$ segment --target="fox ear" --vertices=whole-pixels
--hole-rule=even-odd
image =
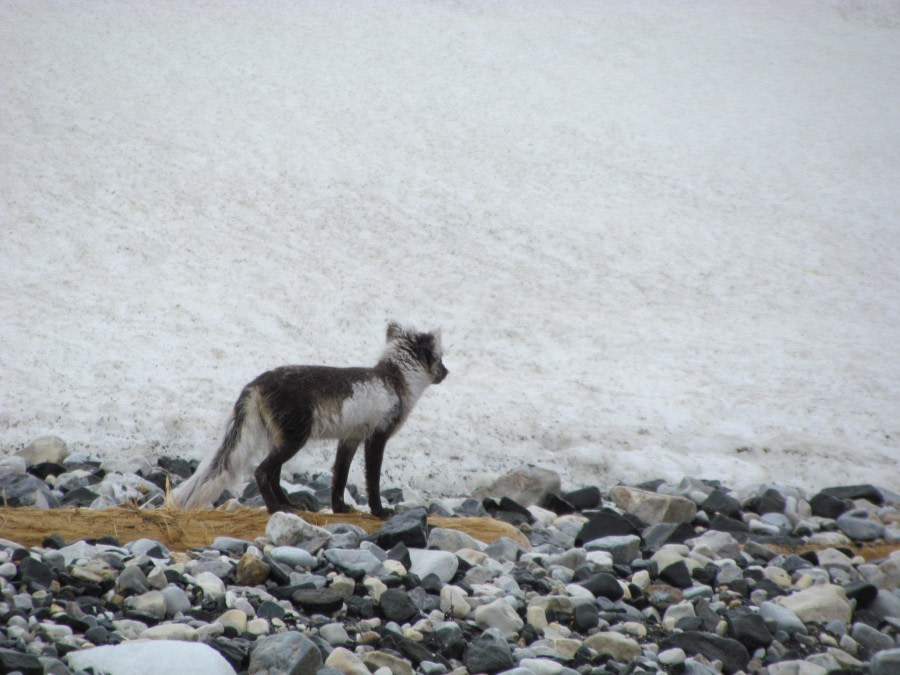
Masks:
[[[441,329],[440,328],[429,331],[433,338],[435,351],[440,352],[442,349],[442,336]]]
[[[390,321],[387,327],[386,335],[386,339],[390,341],[395,339],[401,335],[403,331],[400,325],[395,321]]]

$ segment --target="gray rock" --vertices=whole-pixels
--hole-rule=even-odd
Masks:
[[[373,554],[369,551],[356,549],[327,549],[324,554],[327,560],[344,571],[363,570],[368,574],[373,575],[384,574],[384,568],[382,562]]]
[[[699,537],[686,540],[686,544],[692,547],[694,552],[716,560],[727,559],[737,560],[741,554],[740,544],[730,533],[716,530],[708,530]]]
[[[60,500],[50,489],[45,482],[30,474],[8,473],[0,476],[0,495],[3,495],[4,503],[10,506],[31,506],[39,508],[54,508],[60,506]]]
[[[638,517],[644,523],[651,525],[663,522],[674,523],[689,523],[697,513],[697,506],[695,502],[687,498],[675,495],[666,495],[625,486],[616,486],[610,490],[609,496],[619,508]]]
[[[147,592],[150,588],[148,579],[140,567],[136,565],[132,565],[125,568],[118,576],[116,580],[116,591],[121,594],[126,593],[142,593]]]
[[[168,585],[160,591],[164,597],[165,605],[165,613],[167,617],[172,618],[179,612],[185,612],[191,608],[191,601],[183,589],[175,585]]]
[[[511,668],[514,664],[511,650],[506,640],[501,633],[490,628],[473,640],[466,651],[464,659],[465,665],[471,673],[493,673]]]
[[[520,545],[508,537],[502,536],[492,542],[483,549],[486,554],[493,559],[503,563],[509,561],[515,562],[524,551]]]
[[[250,544],[247,540],[225,536],[217,536],[209,547],[224,553],[235,556],[241,556]]]
[[[872,652],[893,648],[895,645],[894,639],[890,636],[864,623],[858,622],[853,624],[850,634],[853,639],[865,648]]]
[[[870,670],[871,675],[895,675],[900,672],[900,647],[889,649],[880,652],[871,659]]]
[[[770,630],[777,631],[782,631],[790,635],[797,634],[806,634],[807,630],[805,625],[795,613],[789,609],[770,601],[766,601],[761,604],[759,608],[759,613],[768,624],[771,622]]]
[[[459,550],[465,548],[479,551],[484,550],[485,544],[477,540],[473,537],[461,531],[448,528],[433,527],[428,535],[427,544],[426,548],[431,549],[435,549],[454,553]]]
[[[524,623],[515,610],[503,597],[475,608],[474,615],[476,625],[483,629],[495,629],[507,639],[513,639],[523,627]]]
[[[339,623],[330,623],[324,625],[319,628],[319,635],[331,645],[336,646],[347,645],[350,641],[350,637],[343,625]]]
[[[877,596],[869,605],[867,609],[873,612],[882,620],[895,619],[900,619],[900,597],[890,591],[879,589]]]
[[[841,532],[854,541],[870,541],[885,537],[885,529],[884,525],[876,521],[866,518],[846,514],[839,517],[836,522],[838,527]]]
[[[817,622],[824,623],[831,620],[838,620],[849,625],[852,614],[852,608],[842,587],[831,584],[814,585],[789,596],[782,596],[775,598],[773,602],[793,612],[802,622]]]
[[[615,535],[595,539],[585,544],[586,551],[605,551],[611,554],[615,564],[630,565],[640,554],[640,546],[641,540],[639,536],[635,535]]]
[[[294,568],[310,569],[316,566],[318,562],[316,557],[304,549],[292,546],[278,546],[271,549],[269,555],[276,561]]]
[[[304,675],[315,673],[322,665],[322,657],[320,652],[313,641],[298,632],[287,632],[257,639],[251,652],[248,671],[251,675],[257,673],[295,675]]]

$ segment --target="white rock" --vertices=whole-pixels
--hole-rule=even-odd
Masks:
[[[197,641],[197,630],[187,624],[175,623],[162,623],[148,628],[140,633],[139,639],[184,641],[191,642]]]
[[[203,591],[206,596],[211,598],[216,599],[225,595],[226,587],[224,583],[221,579],[210,572],[202,572],[194,578],[197,584]]]
[[[436,574],[442,583],[447,584],[455,575],[459,565],[459,561],[454,553],[442,551],[434,551],[419,549],[410,549],[409,553],[412,564],[410,571],[421,579],[431,573]]]
[[[321,538],[329,539],[333,536],[328,530],[311,524],[295,514],[280,512],[276,512],[269,518],[266,528],[266,537],[276,546],[294,546],[299,543],[307,540]]]
[[[66,658],[69,667],[75,670],[85,670],[89,668],[111,675],[157,675],[161,673],[171,673],[184,672],[188,663],[191,675],[234,675],[234,670],[225,659],[213,648],[201,643],[161,640],[124,642],[118,645],[96,647],[69,653]]]
[[[456,619],[464,619],[471,612],[471,606],[467,600],[466,592],[457,586],[450,584],[446,584],[442,586],[440,596],[440,608],[442,612]]]
[[[512,638],[523,628],[524,622],[505,598],[499,598],[494,601],[476,608],[474,614],[476,625],[484,629],[493,628],[499,630],[506,638]]]
[[[67,445],[64,440],[56,436],[46,436],[37,439],[16,453],[16,456],[22,458],[28,466],[46,462],[60,463],[70,454]]]

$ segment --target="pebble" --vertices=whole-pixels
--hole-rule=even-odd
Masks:
[[[900,517],[897,494],[871,486],[825,489],[811,496],[788,486],[766,485],[737,492],[713,481],[686,479],[675,485],[660,482],[613,488],[608,495],[591,486],[562,493],[552,479],[545,497],[497,493],[490,499],[447,499],[428,507],[437,512],[464,515],[491,513],[517,525],[518,535],[485,542],[450,528],[427,528],[427,509],[418,504],[392,517],[372,536],[350,525],[313,526],[294,514],[273,514],[263,536],[253,542],[218,536],[208,548],[175,553],[150,538],[115,544],[48,538],[44,545],[28,548],[0,539],[0,670],[68,673],[96,649],[153,644],[152,663],[189,662],[193,672],[212,672],[224,662],[229,672],[294,670],[330,674],[492,672],[576,675],[673,670],[700,675],[721,672],[816,673],[839,669],[882,674],[900,672],[900,550],[867,562],[856,552],[856,544],[894,541]],[[121,474],[102,485],[98,462],[70,455],[42,479],[22,472],[21,460],[0,462],[0,477],[16,476],[19,504],[50,501],[89,487],[109,503],[142,484],[139,476]],[[149,469],[176,484],[188,473],[179,463],[163,462]],[[329,477],[293,478],[299,489],[319,490]],[[815,553],[783,554],[782,541],[802,552],[805,542],[819,543]],[[203,647],[203,651],[177,661],[185,644]],[[137,668],[124,650],[115,657]]]

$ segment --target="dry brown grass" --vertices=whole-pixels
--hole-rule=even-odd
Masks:
[[[0,537],[28,546],[39,545],[49,535],[58,534],[67,542],[110,535],[115,536],[123,543],[144,537],[160,541],[172,550],[181,551],[208,545],[219,535],[251,540],[264,534],[269,516],[265,510],[240,507],[233,510],[208,510],[142,509],[127,506],[105,509],[64,508],[45,510],[28,507],[0,507]],[[429,525],[460,530],[488,544],[501,536],[509,537],[524,547],[530,546],[523,533],[509,524],[489,518],[464,517],[456,518],[428,517]],[[379,529],[384,522],[366,513],[332,514],[308,512],[297,512],[308,522],[317,525],[347,523],[359,526],[370,533]],[[869,560],[880,559],[899,549],[900,545],[881,542],[853,547],[853,552]],[[806,545],[801,547],[769,546],[785,554],[823,549],[823,546]]]
[[[58,533],[66,542],[112,535],[123,543],[145,537],[159,541],[174,550],[182,550],[209,545],[217,536],[228,536],[249,540],[264,535],[269,516],[264,509],[239,508],[229,511],[201,509],[184,510],[164,509],[143,509],[126,506],[106,509],[63,508],[46,510],[29,507],[0,507],[0,537],[28,546],[39,545],[49,535]],[[526,547],[528,543],[523,534],[511,525],[489,518],[452,518],[428,517],[429,525],[460,530],[484,542],[491,542],[502,536],[510,537]],[[347,523],[359,526],[370,533],[379,529],[384,522],[366,513],[333,514],[297,512],[306,521],[316,525]]]

